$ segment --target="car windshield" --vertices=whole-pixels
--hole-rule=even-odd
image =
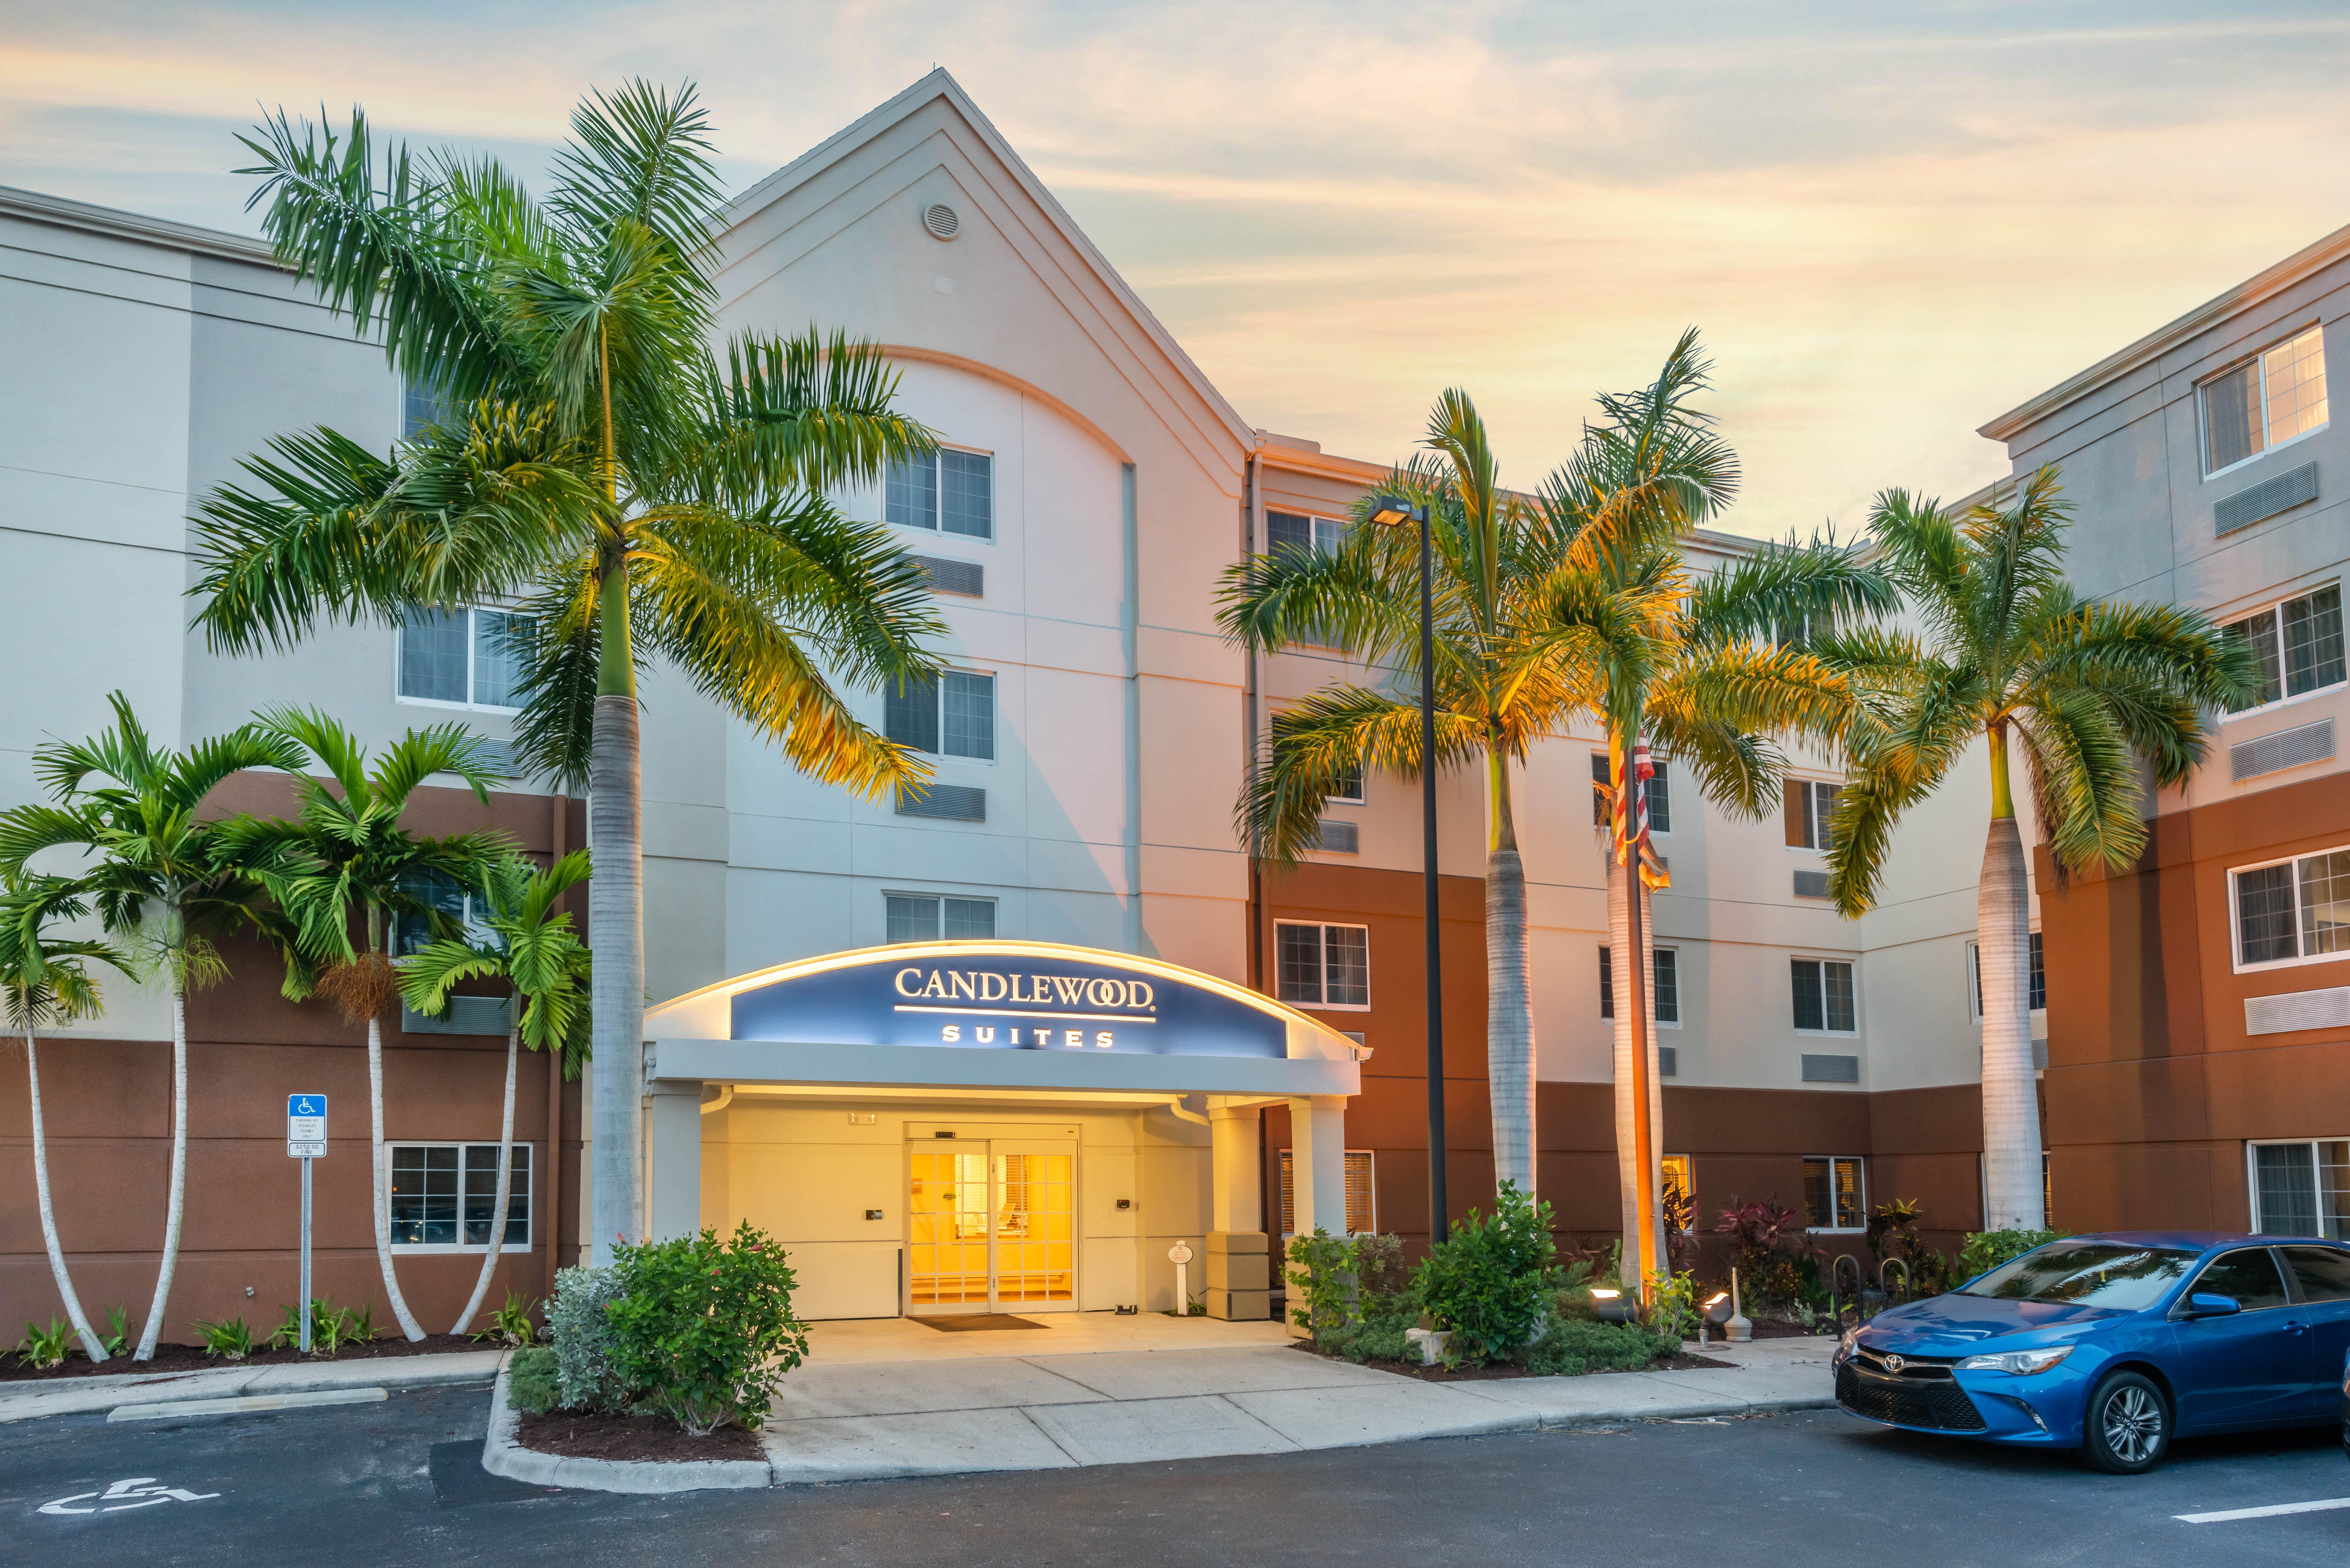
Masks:
[[[2151,1304],[2187,1273],[2199,1255],[2196,1251],[2099,1242],[2047,1245],[2008,1263],[1968,1285],[1961,1293],[1981,1297],[2083,1304],[2118,1311],[2135,1311]]]

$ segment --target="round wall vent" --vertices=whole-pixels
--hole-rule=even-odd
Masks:
[[[922,221],[925,227],[935,238],[943,241],[952,240],[958,234],[960,224],[959,215],[953,208],[944,203],[931,203],[925,209]]]

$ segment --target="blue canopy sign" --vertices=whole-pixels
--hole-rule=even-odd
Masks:
[[[775,980],[733,994],[730,1038],[815,1044],[922,1045],[951,1048],[1284,1058],[1291,1014],[1276,1002],[1207,976],[1094,950],[1014,944],[948,942],[871,950],[792,967]]]

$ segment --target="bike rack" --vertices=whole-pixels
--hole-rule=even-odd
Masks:
[[[1859,1299],[1866,1279],[1858,1260],[1848,1253],[1838,1253],[1832,1261],[1829,1283],[1831,1318],[1835,1332],[1840,1335],[1843,1331],[1843,1310],[1841,1303],[1840,1285],[1846,1269],[1849,1267],[1853,1281],[1851,1297],[1856,1326],[1862,1321],[1860,1316],[1861,1305]]]
[[[1890,1257],[1881,1261],[1877,1271],[1880,1293],[1884,1294],[1889,1304],[1893,1299],[1887,1275],[1887,1269],[1898,1268],[1903,1283],[1901,1300],[1906,1304],[1914,1295],[1914,1286],[1910,1269],[1905,1259]]]

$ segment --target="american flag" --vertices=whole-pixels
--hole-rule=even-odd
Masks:
[[[1649,829],[1647,784],[1655,773],[1649,747],[1636,738],[1633,745],[1630,775],[1617,794],[1615,830],[1617,857],[1619,864],[1631,864],[1648,840]]]

